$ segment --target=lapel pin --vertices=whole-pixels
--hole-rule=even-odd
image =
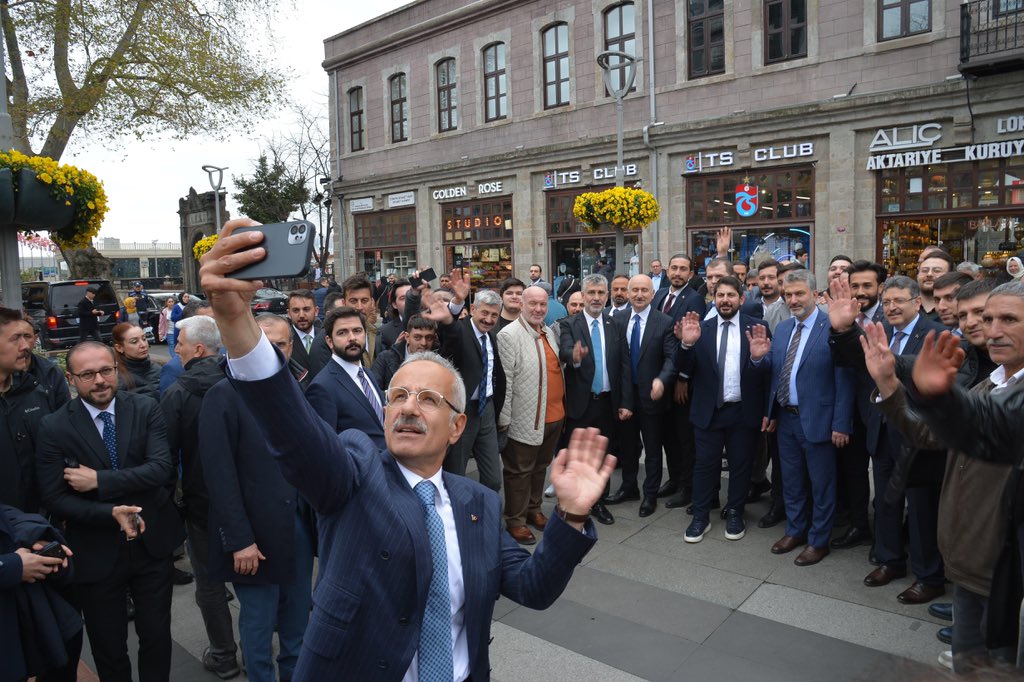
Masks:
[[[480,519],[479,518],[477,515],[473,514],[470,515],[471,522],[475,523],[476,522]]]

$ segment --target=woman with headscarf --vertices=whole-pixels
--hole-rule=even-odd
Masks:
[[[1007,259],[1006,268],[1008,274],[1012,277],[1014,281],[1020,282],[1024,274],[1024,263],[1020,257],[1014,256]]]

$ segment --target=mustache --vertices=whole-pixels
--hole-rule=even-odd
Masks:
[[[426,432],[427,426],[425,420],[411,415],[399,415],[396,419],[392,427],[392,432],[396,432],[401,428],[412,428],[416,433],[423,434]]]

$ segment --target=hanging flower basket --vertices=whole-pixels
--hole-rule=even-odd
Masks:
[[[0,170],[7,169],[11,172],[13,183],[13,216],[6,221],[3,210],[3,177],[0,177],[0,224],[31,233],[41,230],[47,230],[52,238],[61,248],[84,248],[90,246],[93,238],[97,236],[107,209],[107,198],[101,182],[90,173],[70,165],[62,165],[47,157],[34,156],[30,157],[14,150],[7,153],[0,152]]]
[[[660,207],[653,195],[642,189],[616,187],[599,192],[584,193],[576,197],[573,209],[574,216],[584,224],[590,232],[595,232],[607,224],[627,230],[638,230],[646,228],[649,224],[657,220],[660,214]]]

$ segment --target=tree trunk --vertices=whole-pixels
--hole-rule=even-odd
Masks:
[[[61,253],[68,265],[71,279],[84,279],[88,278],[99,279],[112,279],[112,262],[101,254],[92,246],[85,249],[61,249]]]

